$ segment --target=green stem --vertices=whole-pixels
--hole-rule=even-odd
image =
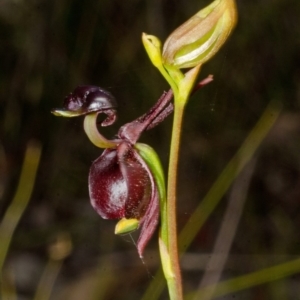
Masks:
[[[183,299],[182,283],[181,276],[178,252],[177,232],[176,211],[177,174],[179,151],[183,117],[185,105],[188,100],[194,84],[201,67],[201,65],[198,65],[186,73],[183,78],[176,77],[178,88],[178,92],[174,93],[174,114],[170,152],[167,195],[167,228],[168,232],[167,237],[168,237],[167,250],[170,263],[170,268],[167,268],[167,273],[163,264],[165,276],[167,280],[169,292],[171,300],[179,300]]]
[[[177,234],[176,209],[176,197],[177,177],[178,157],[179,151],[182,122],[184,109],[184,105],[181,105],[177,102],[174,109],[174,114],[172,134],[170,153],[169,168],[168,174],[167,203],[167,213],[168,235],[168,247],[170,259],[172,263],[172,269],[174,276],[172,281],[168,280],[168,284],[170,296],[171,300],[178,300],[183,299],[182,289],[181,276],[178,253]]]

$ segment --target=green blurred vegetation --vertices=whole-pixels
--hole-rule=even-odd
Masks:
[[[116,124],[102,131],[107,137],[115,135],[120,125],[144,113],[168,86],[148,61],[140,39],[142,31],[153,34],[164,40],[171,31],[210,1],[111,0],[51,0],[1,0],[0,7],[0,215],[2,221],[16,193],[28,142],[34,140],[40,143],[43,150],[34,187],[29,204],[12,239],[4,269],[4,281],[10,294],[18,293],[22,299],[32,299],[37,291],[46,296],[47,280],[53,299],[140,299],[159,266],[159,262],[156,237],[148,247],[145,254],[145,264],[139,259],[130,236],[119,237],[113,235],[115,222],[102,220],[93,210],[88,200],[87,177],[90,163],[99,156],[101,151],[90,144],[82,129],[82,119],[61,119],[50,114],[51,108],[61,106],[64,97],[79,84],[96,84],[111,91],[119,102],[119,118]],[[231,38],[215,58],[203,67],[201,76],[214,75],[215,81],[194,95],[187,107],[180,158],[178,220],[182,228],[224,168],[239,148],[271,100],[283,103],[283,110],[276,124],[259,149],[242,216],[222,277],[228,279],[299,258],[300,194],[300,91],[299,87],[300,77],[300,2],[296,0],[238,1],[239,22]],[[226,195],[198,234],[182,262],[185,292],[193,292],[199,285],[206,265],[207,255],[211,252],[230,196]],[[299,274],[294,276],[235,293],[235,299],[299,299]],[[171,116],[163,124],[145,134],[141,139],[155,148],[166,167],[170,136]],[[50,250],[62,234],[66,240],[62,252],[66,254],[58,257]]]

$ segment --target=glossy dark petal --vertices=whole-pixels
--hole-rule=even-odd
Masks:
[[[91,204],[100,216],[105,219],[116,219],[124,217],[125,203],[127,196],[127,184],[120,169],[116,149],[106,149],[98,159],[94,161],[90,169],[89,178],[89,189]]]
[[[103,110],[116,108],[117,104],[115,99],[112,94],[105,90],[99,87],[95,86],[79,86],[71,93],[65,98],[62,109],[57,109],[52,112],[59,114],[60,113],[67,115],[69,113],[70,116],[76,116],[83,115],[89,113]]]
[[[144,216],[151,199],[151,183],[148,171],[145,167],[142,160],[130,143],[123,142],[119,145],[117,149],[118,153],[118,157],[120,168],[127,185],[127,198],[125,204],[125,218],[135,218],[140,219]]]

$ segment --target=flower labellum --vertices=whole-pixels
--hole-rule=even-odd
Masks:
[[[63,104],[63,108],[54,109],[50,112],[57,116],[68,117],[85,116],[84,127],[86,133],[90,139],[97,147],[104,148],[109,148],[116,147],[116,141],[112,141],[108,140],[99,133],[97,126],[97,118],[98,114],[102,113],[106,114],[106,119],[102,121],[101,126],[108,126],[113,124],[117,118],[117,114],[115,109],[117,105],[115,98],[107,91],[97,86],[83,85],[84,86],[79,86],[71,93],[66,97]]]
[[[106,149],[100,157],[94,161],[90,169],[89,180],[89,189],[91,204],[100,216],[105,219],[121,219],[116,228],[116,234],[127,233],[141,226],[141,233],[137,245],[139,255],[141,256],[146,245],[157,227],[159,214],[159,196],[155,180],[149,168],[137,151],[130,143],[123,141],[115,149]]]
[[[200,11],[175,30],[168,38],[164,44],[162,58],[163,56],[163,62],[166,66],[174,66],[178,68],[191,68],[204,63],[214,55],[224,43],[234,27],[237,21],[237,15],[235,1],[233,0],[216,0]]]
[[[112,114],[116,115],[114,110],[117,106],[117,103],[114,97],[107,91],[103,89],[96,86],[85,85],[79,86],[71,93],[65,98],[62,109],[56,109],[52,110],[52,113],[57,116],[70,117],[74,117],[78,116],[85,115],[95,112],[106,112],[108,116],[112,115]],[[106,126],[112,124],[115,120],[106,121],[102,126]]]

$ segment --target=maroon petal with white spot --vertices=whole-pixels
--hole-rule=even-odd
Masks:
[[[149,168],[133,146],[127,142],[123,142],[118,145],[116,149],[106,149],[100,157],[94,161],[91,167],[89,177],[89,188],[91,203],[100,216],[106,219],[135,218],[140,220],[140,224],[141,230],[137,245],[139,254],[141,257],[145,247],[157,227],[159,215],[159,199],[157,187],[151,172]]]
[[[117,153],[116,149],[106,149],[98,159],[94,161],[90,169],[89,178],[89,186],[90,200],[93,207],[102,218],[107,219],[119,219],[124,217],[125,202],[127,198],[127,185],[119,166]]]

